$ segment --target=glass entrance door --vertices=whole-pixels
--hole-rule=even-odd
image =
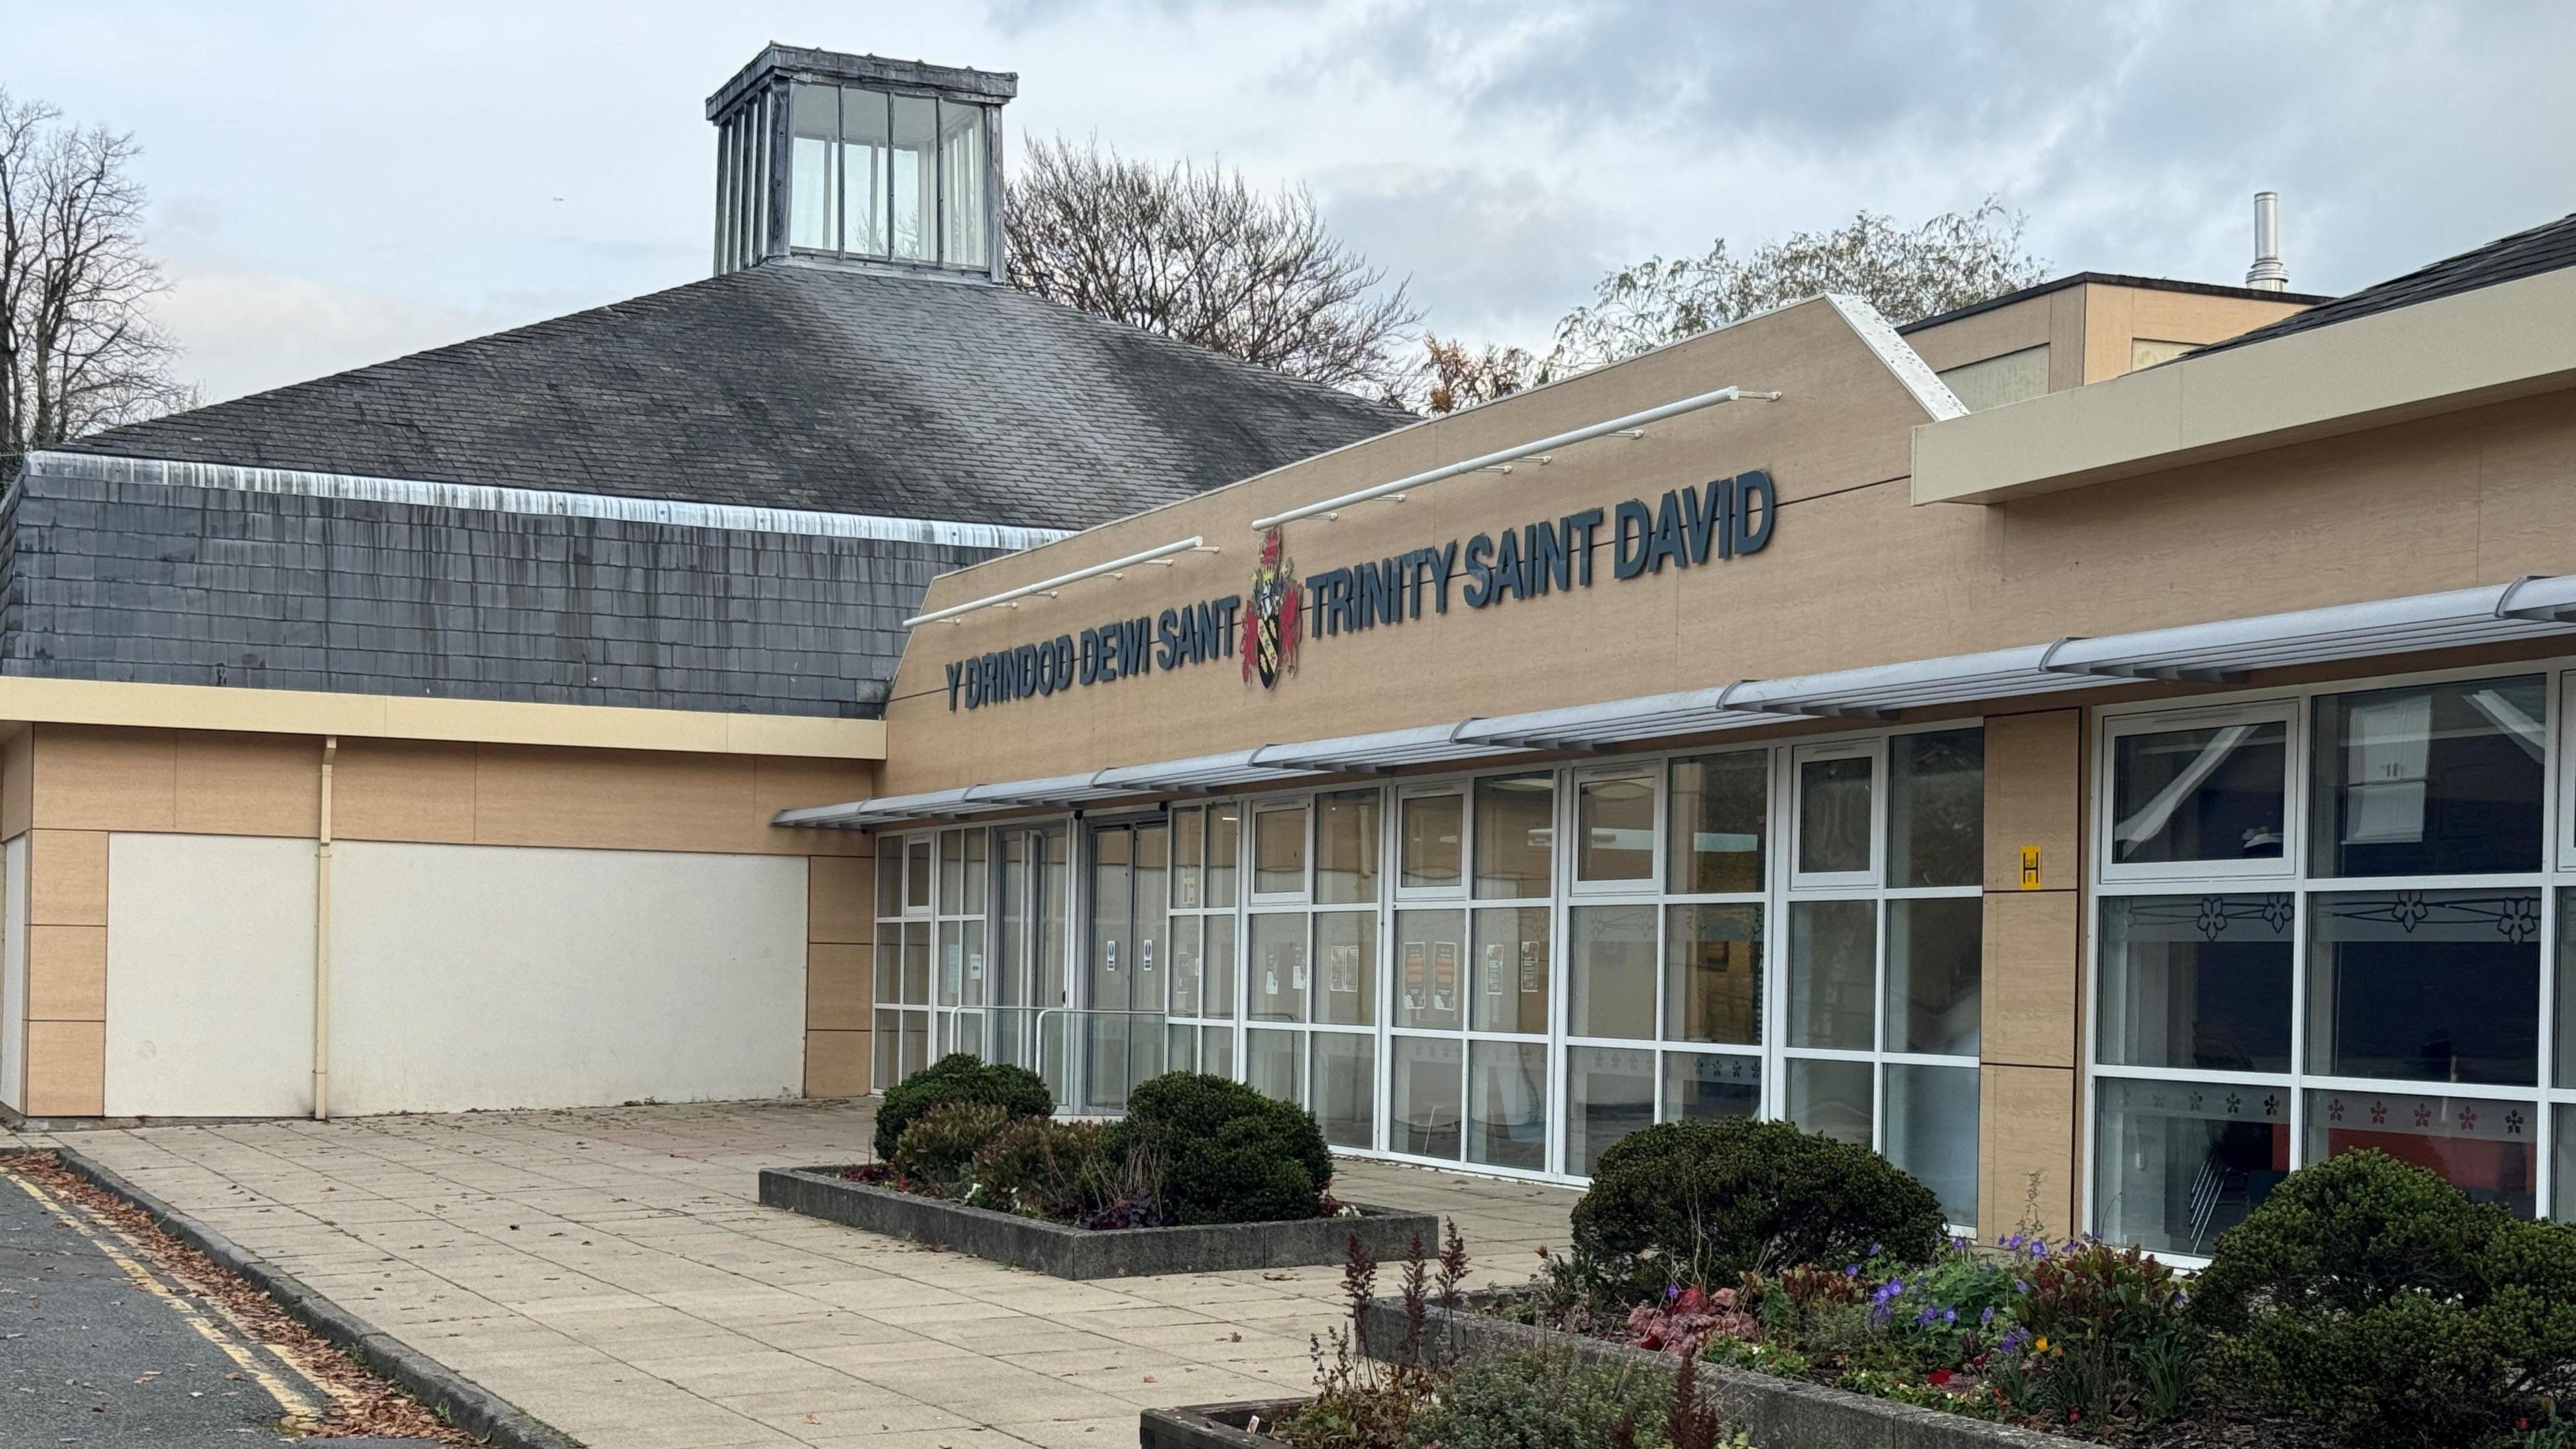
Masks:
[[[1090,839],[1091,933],[1085,968],[1085,1000],[1080,1037],[1084,1044],[1084,1103],[1094,1111],[1122,1111],[1131,1086],[1162,1071],[1165,1048],[1163,1024],[1170,967],[1167,932],[1170,858],[1169,826],[1161,822],[1095,826]]]

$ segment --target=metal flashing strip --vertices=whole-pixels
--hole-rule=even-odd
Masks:
[[[539,516],[567,516],[736,531],[905,542],[1012,551],[1023,550],[1073,536],[1065,530],[864,514],[712,504],[619,495],[476,485],[60,451],[32,451],[25,455],[26,476],[166,485],[451,508]]]
[[[1847,294],[1826,293],[1825,298],[1935,422],[1967,415],[1968,409],[1923,358],[1869,302]]]
[[[1096,771],[1090,774],[885,798],[780,813],[775,823],[862,827],[926,818],[963,818],[994,811],[1362,774],[1528,753],[1584,751],[1778,724],[1785,717],[1894,720],[1906,711],[2152,681],[2228,684],[2253,671],[2576,634],[2576,575],[2526,577],[2507,584],[2044,644],[1594,703]]]

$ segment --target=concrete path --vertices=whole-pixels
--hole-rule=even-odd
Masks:
[[[1137,1408],[1296,1394],[1309,1384],[1308,1338],[1339,1322],[1336,1266],[1070,1283],[759,1207],[758,1167],[865,1160],[870,1104],[784,1102],[84,1131],[62,1139],[408,1343],[596,1449],[859,1443],[890,1449],[1023,1445],[1091,1449],[1133,1444]],[[1484,1281],[1525,1279],[1540,1245],[1563,1246],[1572,1191],[1345,1160],[1335,1191],[1355,1200],[1442,1212],[1459,1222]]]

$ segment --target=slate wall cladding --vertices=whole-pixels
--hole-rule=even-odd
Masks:
[[[878,715],[906,636],[902,627],[934,575],[993,555],[992,550],[923,543],[851,539],[27,475],[0,509],[0,674],[844,717]]]

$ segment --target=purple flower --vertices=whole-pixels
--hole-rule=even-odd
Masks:
[[[1995,1315],[1995,1307],[1989,1306],[1982,1311],[1980,1321],[1981,1325],[1990,1325]]]
[[[1946,1325],[1954,1326],[1957,1321],[1957,1312],[1955,1308],[1943,1310],[1943,1320]]]
[[[1857,1277],[1860,1272],[1860,1265],[1856,1264],[1847,1265],[1845,1272],[1847,1277]]]

